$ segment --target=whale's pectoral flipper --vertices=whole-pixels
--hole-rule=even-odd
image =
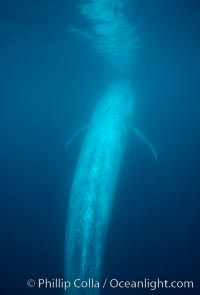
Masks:
[[[134,126],[132,126],[132,129],[137,136],[145,143],[150,150],[153,155],[153,156],[155,159],[156,160],[157,160],[157,156],[158,158],[156,150],[154,146],[146,136],[138,129]]]
[[[66,142],[65,147],[67,150],[68,147],[74,139],[76,137],[81,133],[87,129],[88,125],[84,125],[84,126],[80,128],[71,136],[67,142]]]

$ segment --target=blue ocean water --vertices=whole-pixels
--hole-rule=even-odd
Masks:
[[[77,160],[83,140],[84,134],[76,138],[66,152],[65,143],[74,132],[89,121],[102,91],[109,83],[113,76],[113,70],[107,64],[101,54],[90,45],[90,41],[69,32],[68,26],[75,23],[84,28],[85,24],[76,11],[76,1],[17,1],[11,0],[0,2],[0,55],[1,151],[0,155],[1,167],[1,222],[2,226],[1,245],[1,294],[29,294],[63,294],[62,289],[29,289],[26,285],[26,281],[31,278],[62,278],[64,273],[64,240],[68,199]],[[128,16],[131,23],[135,24],[140,44],[131,71],[131,77],[137,94],[135,103],[134,124],[149,137],[156,147],[159,160],[154,160],[148,149],[133,133],[130,137],[118,184],[106,248],[103,277],[117,277],[124,280],[150,279],[191,280],[195,282],[195,289],[157,290],[157,294],[199,294],[200,236],[199,208],[200,142],[198,137],[200,124],[199,77],[200,26],[199,21],[200,1],[184,0],[169,1],[137,0],[129,3]],[[129,289],[108,289],[101,294],[119,294],[134,292]],[[134,290],[135,294],[142,294],[154,291]]]

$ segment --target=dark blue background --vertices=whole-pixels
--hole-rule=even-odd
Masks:
[[[0,143],[0,166],[1,226],[1,241],[0,294],[62,294],[62,290],[27,289],[26,282],[29,278],[47,277],[52,278],[63,277],[64,261],[64,241],[67,205],[70,188],[77,159],[84,136],[83,134],[76,138],[66,152],[65,143],[72,133],[88,122],[101,93],[112,78],[112,71],[108,70],[101,56],[94,52],[87,41],[67,32],[67,26],[75,21],[82,23],[73,12],[75,1],[31,0],[0,0],[0,124],[1,128]],[[175,280],[193,280],[196,286],[194,290],[158,290],[155,294],[200,294],[199,280],[200,276],[200,222],[199,217],[200,199],[200,161],[199,157],[200,143],[199,137],[200,115],[200,62],[199,58],[200,46],[200,3],[196,0],[171,1],[136,0],[129,11],[130,20],[137,23],[137,30],[140,41],[140,49],[131,74],[137,96],[134,123],[139,129],[143,130],[155,145],[158,153],[158,161],[154,161],[151,154],[144,144],[133,134],[131,134],[117,189],[106,249],[103,277],[137,280],[145,278]],[[108,289],[102,294],[133,294],[133,290],[114,290]],[[150,294],[152,291],[134,290],[134,294]]]

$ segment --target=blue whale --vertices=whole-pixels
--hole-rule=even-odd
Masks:
[[[129,81],[121,80],[116,80],[109,88],[103,96],[97,106],[91,121],[88,126],[86,136],[80,154],[72,186],[68,210],[68,217],[66,231],[65,256],[65,279],[73,283],[75,279],[79,278],[86,281],[91,278],[100,281],[101,279],[102,265],[106,238],[116,186],[124,153],[126,149],[128,136],[131,126],[134,99],[131,85]],[[72,287],[67,290],[67,294],[99,294],[100,290],[86,288],[82,290]]]

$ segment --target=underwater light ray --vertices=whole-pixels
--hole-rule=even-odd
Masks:
[[[127,1],[117,0],[92,0],[88,1],[83,1],[83,4],[78,5],[79,9],[81,15],[86,17],[91,23],[91,25],[88,29],[78,28],[70,25],[70,31],[75,32],[80,35],[89,39],[90,41],[90,45],[94,47],[97,51],[104,55],[105,59],[112,66],[114,70],[121,72],[124,71],[128,72],[132,65],[135,58],[136,52],[138,48],[138,39],[136,33],[136,27],[131,23],[129,21],[125,15],[126,5]]]

